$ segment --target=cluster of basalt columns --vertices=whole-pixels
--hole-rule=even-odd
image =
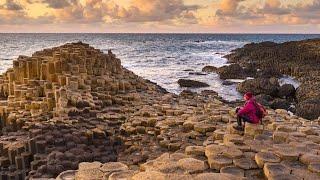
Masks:
[[[55,151],[67,152],[62,156],[78,156],[75,146],[86,149],[84,153],[97,152],[91,156],[75,157],[84,161],[98,160],[107,162],[116,160],[117,146],[121,145],[121,141],[114,133],[112,138],[104,131],[96,128],[83,131],[83,123],[91,127],[100,126],[108,127],[110,131],[114,132],[118,129],[119,123],[113,124],[98,121],[96,116],[86,116],[87,110],[82,107],[75,115],[79,118],[80,124],[70,128],[67,122],[72,120],[68,115],[68,108],[76,107],[77,103],[71,101],[74,92],[80,94],[94,90],[103,92],[105,96],[100,95],[100,99],[107,102],[106,105],[111,105],[122,101],[115,94],[143,88],[143,81],[138,80],[136,75],[128,71],[124,75],[120,62],[110,50],[107,55],[84,43],[73,43],[33,53],[32,57],[21,56],[13,62],[13,67],[0,77],[0,179],[23,179],[27,177],[53,177],[65,169],[60,168],[64,164],[71,169],[76,169],[78,161],[70,159],[66,162],[60,162],[55,166],[45,158]],[[48,121],[61,117],[61,121],[53,125]],[[92,120],[97,121],[94,126]]]

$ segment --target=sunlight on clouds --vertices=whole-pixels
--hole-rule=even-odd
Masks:
[[[25,8],[27,8],[27,13],[28,13],[30,17],[37,17],[42,16],[46,14],[51,13],[51,10],[47,8],[48,7],[44,4],[36,3],[34,4],[29,5]]]
[[[94,31],[100,32],[98,27],[107,27],[100,30],[103,32],[107,29],[111,29],[124,28],[120,31],[143,31],[155,30],[172,32],[192,30],[188,27],[193,27],[192,31],[197,31],[223,32],[228,28],[235,30],[237,28],[259,30],[258,26],[268,26],[268,29],[276,29],[280,26],[286,26],[289,28],[294,25],[312,26],[315,31],[319,30],[320,18],[320,0],[58,0],[0,0],[0,31],[11,31],[16,26],[26,26],[36,24],[46,30],[50,27],[55,27],[59,30],[64,31],[75,30],[74,25],[81,25],[81,30]]]

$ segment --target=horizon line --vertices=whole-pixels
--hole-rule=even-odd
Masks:
[[[0,32],[0,34],[214,34],[239,35],[254,35],[258,34],[267,35],[320,35],[320,33],[286,33],[282,32],[278,33],[262,32],[246,32],[240,33],[232,32],[234,33],[212,32],[168,32]]]

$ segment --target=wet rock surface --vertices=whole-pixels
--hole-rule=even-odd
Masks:
[[[211,73],[215,72],[219,69],[217,67],[211,66],[206,66],[202,68],[202,72]]]
[[[232,65],[225,66],[218,68],[217,73],[218,73],[220,78],[223,79],[243,79],[247,77],[247,74],[246,74],[244,69],[238,64],[230,64]]]
[[[111,52],[104,54],[83,43],[74,43],[37,53],[30,59],[37,59],[36,54],[41,59],[49,58],[47,62],[63,60],[69,54],[76,53],[65,66],[73,66],[86,58],[86,62],[77,65],[88,65],[82,73],[62,71],[60,75],[72,74],[75,79],[59,82],[53,80],[42,79],[46,86],[26,84],[30,81],[7,80],[7,75],[2,76],[4,82],[2,87],[10,87],[10,83],[28,85],[27,92],[34,94],[25,99],[18,96],[16,85],[12,95],[10,91],[4,91],[8,96],[2,103],[0,147],[0,177],[11,179],[37,178],[78,179],[212,179],[275,179],[283,177],[295,177],[299,179],[319,179],[320,120],[310,121],[300,117],[291,115],[285,110],[274,110],[268,109],[269,113],[263,120],[263,125],[247,125],[243,133],[232,128],[236,120],[234,108],[218,99],[215,93],[208,92],[201,94],[185,92],[179,96],[163,92],[154,84],[146,81],[120,66],[120,62]],[[57,59],[51,57],[58,51],[62,55]],[[24,99],[30,106],[19,106]],[[26,66],[26,70],[16,70],[11,72],[30,72]],[[49,110],[50,98],[55,101]],[[39,81],[37,75],[30,83]],[[70,61],[75,57],[80,57],[75,61]],[[29,89],[39,87],[39,90]],[[15,73],[9,77],[16,77]]]
[[[197,88],[205,87],[209,87],[210,86],[206,83],[198,81],[186,79],[180,79],[179,78],[178,83],[180,86],[180,87],[184,87]]]

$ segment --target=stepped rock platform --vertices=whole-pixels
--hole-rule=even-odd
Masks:
[[[66,44],[62,46],[37,52],[30,57],[21,56],[13,63],[13,67],[0,77],[0,117],[1,121],[0,142],[0,179],[75,179],[79,180],[98,179],[130,179],[134,180],[153,179],[261,179],[320,179],[320,119],[311,121],[297,116],[293,116],[283,109],[270,110],[262,125],[247,125],[243,133],[231,128],[236,123],[234,108],[220,100],[215,93],[184,93],[179,96],[165,92],[155,84],[141,78],[122,67],[120,62],[111,51],[106,54],[86,44],[80,42]]]

